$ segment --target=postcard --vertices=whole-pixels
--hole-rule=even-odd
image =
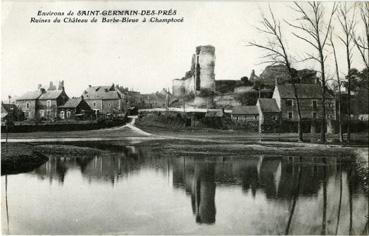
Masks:
[[[4,235],[279,235],[369,235],[368,117],[369,113],[369,6],[367,2],[217,1],[36,1],[13,1],[3,0],[1,10],[1,230]]]

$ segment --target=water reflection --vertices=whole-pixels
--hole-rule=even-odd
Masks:
[[[112,148],[106,154],[95,156],[77,156],[50,155],[47,163],[27,174],[17,175],[21,178],[37,177],[39,186],[45,182],[52,186],[56,184],[63,189],[57,191],[71,191],[69,187],[62,188],[65,184],[75,182],[82,186],[81,179],[89,183],[83,199],[88,201],[79,204],[87,204],[92,192],[104,194],[98,190],[99,186],[107,184],[113,187],[109,194],[118,196],[131,192],[136,195],[127,202],[124,197],[114,200],[115,207],[121,209],[120,215],[124,216],[123,212],[125,208],[128,213],[137,216],[146,214],[135,208],[130,213],[126,204],[141,205],[150,212],[151,195],[145,192],[150,186],[141,187],[141,181],[154,186],[158,183],[153,180],[152,171],[158,175],[160,179],[165,179],[166,186],[160,185],[161,190],[151,194],[163,200],[154,206],[160,206],[152,214],[160,214],[170,230],[168,221],[174,224],[172,231],[160,231],[154,226],[142,229],[141,218],[132,219],[120,218],[114,226],[108,224],[105,229],[103,224],[101,233],[115,232],[132,226],[130,233],[184,233],[183,228],[189,227],[191,220],[196,226],[191,226],[194,233],[210,233],[283,234],[360,234],[366,230],[367,226],[365,203],[368,199],[364,192],[353,164],[341,161],[340,157],[328,157],[300,156],[296,157],[259,155],[255,156],[210,156],[182,155],[149,146],[123,146]],[[164,202],[169,199],[173,199],[174,205],[183,206],[192,213],[192,219],[187,219],[184,212],[179,223],[168,208],[174,207]],[[244,205],[232,204],[233,199],[237,199],[240,194],[233,189],[239,189],[243,199],[252,203]],[[99,217],[112,217],[113,213],[99,209]],[[200,231],[202,225],[214,227],[214,231]],[[186,194],[185,200],[175,195],[179,191]],[[13,193],[23,194],[20,189],[13,188]],[[50,223],[46,218],[41,217],[39,221]],[[37,208],[27,205],[29,209],[37,212]],[[141,178],[140,182],[129,182],[137,178]],[[30,233],[17,230],[13,233]],[[131,222],[128,227],[121,222]],[[222,200],[225,195],[229,196],[228,200]],[[251,228],[256,221],[259,226]],[[226,213],[228,211],[233,212],[234,216]],[[6,212],[8,215],[8,206],[6,201]],[[188,226],[177,229],[183,224]],[[67,233],[62,230],[55,233]],[[111,231],[113,226],[117,231]],[[71,233],[86,233],[87,231]],[[87,225],[92,223],[86,220]],[[70,201],[74,200],[72,194]],[[17,218],[16,213],[12,218]],[[35,233],[43,233],[36,230]],[[267,209],[268,213],[263,213]]]

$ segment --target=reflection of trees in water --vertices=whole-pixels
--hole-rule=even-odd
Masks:
[[[327,221],[327,184],[328,179],[327,174],[327,167],[325,164],[323,167],[323,177],[322,181],[323,187],[323,207],[322,220],[322,224],[321,235],[326,235],[327,231],[326,227]],[[326,164],[326,158],[323,158],[323,163]]]
[[[322,159],[304,158],[264,157],[260,165],[260,157],[254,156],[246,159],[235,158],[225,162],[213,160],[215,171],[215,181],[220,184],[241,184],[242,188],[245,192],[251,191],[254,196],[257,191],[261,190],[265,193],[267,198],[272,198],[290,200],[296,184],[293,180],[298,179],[300,174],[300,187],[299,194],[306,196],[316,196],[321,186],[319,185],[328,177],[325,175],[332,175],[335,171],[334,167],[324,163]],[[187,189],[189,189],[187,185],[192,182],[185,178],[194,178],[193,170],[195,165],[194,158],[176,158],[172,160],[173,170],[173,185],[177,187],[183,186]]]
[[[338,227],[339,227],[341,213],[342,201],[342,165],[340,161],[338,165],[339,169],[339,200],[338,205],[337,222],[335,231],[335,235],[337,235],[338,231]]]
[[[33,171],[33,174],[36,174],[39,178],[43,179],[48,178],[51,184],[54,179],[55,179],[61,183],[64,183],[65,176],[69,168],[74,167],[75,165],[75,158],[70,158],[63,156],[59,155],[55,156],[56,155],[50,155],[49,157],[49,161]]]
[[[311,228],[306,228],[305,230],[312,230],[317,234],[333,234],[337,231],[342,233],[344,229],[349,229],[349,218],[342,220],[337,218],[338,207],[341,215],[349,216],[349,200],[350,196],[349,191],[342,191],[343,185],[353,193],[362,193],[354,168],[351,173],[351,176],[347,182],[332,182],[338,175],[340,179],[343,173],[348,173],[351,167],[351,163],[345,162],[337,162],[336,157],[323,158],[317,157],[287,157],[251,156],[246,158],[229,158],[225,160],[222,158],[203,158],[189,157],[175,158],[171,159],[173,172],[173,186],[177,188],[183,188],[190,194],[194,212],[196,215],[196,192],[193,187],[199,180],[196,170],[200,163],[207,163],[210,161],[214,167],[214,175],[215,183],[220,185],[225,184],[238,184],[242,186],[242,190],[246,193],[250,192],[254,198],[259,190],[267,199],[279,202],[283,201],[289,203],[289,207],[286,216],[284,233],[301,233],[308,232],[300,228],[302,223],[307,227],[306,222],[301,222],[302,214],[306,217],[311,217],[312,223],[315,222],[315,230]],[[318,201],[317,204],[321,204],[318,212],[306,210],[303,214],[301,210],[304,206],[298,204],[301,196],[302,202],[311,201]],[[357,224],[353,224],[353,228],[362,231],[363,225]],[[342,207],[342,194],[347,200],[347,207]],[[356,214],[356,217],[364,217],[359,212],[352,215],[352,220]],[[343,224],[338,231],[338,224]],[[353,233],[359,233],[359,231],[353,231]]]
[[[294,215],[295,208],[297,203],[298,196],[300,192],[301,180],[302,173],[301,166],[299,166],[298,171],[298,177],[296,181],[296,178],[293,178],[293,182],[294,190],[292,194],[292,205],[290,211],[286,228],[285,233],[285,235],[288,235],[289,233],[290,228],[293,215]],[[301,156],[300,159],[301,161]],[[293,173],[295,173],[294,171]]]
[[[93,157],[84,157],[86,158],[77,157],[76,159],[76,163],[80,168],[82,174],[83,174],[85,170],[88,165],[93,159]]]
[[[7,227],[7,231],[6,231],[9,236],[10,231],[9,228],[9,215],[8,200],[8,177],[9,176],[5,175],[5,203],[6,213]]]

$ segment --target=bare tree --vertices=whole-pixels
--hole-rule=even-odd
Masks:
[[[352,32],[353,36],[354,35],[353,39],[356,47],[359,52],[362,59],[362,61],[367,69],[369,70],[369,3],[365,2],[364,2],[359,5],[360,10],[360,14],[363,28],[363,35],[357,34],[356,32]],[[368,85],[369,83],[369,78],[368,80]]]
[[[355,27],[355,12],[349,8],[346,2],[340,5],[337,16],[339,22],[341,27],[342,34],[338,34],[339,39],[345,47],[346,58],[347,64],[347,72],[346,76],[348,83],[347,114],[348,112],[347,121],[347,142],[350,142],[351,136],[351,127],[350,129],[351,123],[351,72],[350,74],[351,69],[353,53],[354,45],[354,39],[353,34]]]
[[[337,80],[338,98],[338,113],[337,111],[338,117],[339,134],[339,138],[340,142],[343,142],[343,138],[342,121],[341,101],[342,95],[341,89],[342,85],[342,82],[339,75],[338,59],[337,58],[336,50],[333,39],[332,35],[332,31],[331,33],[330,38],[330,45],[331,45],[334,57],[335,65],[336,76]]]
[[[297,79],[297,75],[296,70],[292,68],[291,63],[291,57],[287,50],[284,40],[280,21],[276,19],[269,5],[269,11],[270,17],[263,15],[262,16],[261,28],[256,27],[258,31],[265,34],[269,36],[267,44],[260,44],[253,42],[249,42],[248,46],[251,46],[259,48],[265,51],[266,55],[263,57],[266,58],[265,63],[278,64],[285,65],[288,71],[289,79],[293,87],[294,91],[294,96],[296,100],[297,105],[298,117],[298,141],[302,142],[303,140],[302,122],[300,104],[296,85]]]
[[[356,47],[360,54],[363,62],[367,71],[367,88],[365,89],[369,90],[369,3],[368,2],[364,2],[359,5],[360,9],[360,13],[362,25],[364,29],[362,31],[362,35],[357,34],[356,35],[354,31],[354,42],[356,46]],[[369,229],[369,202],[368,205],[368,220],[367,225],[368,227],[367,232]],[[367,171],[367,182],[369,185],[369,171]],[[368,92],[368,102],[369,100],[369,91]],[[369,115],[369,106],[367,112]],[[369,161],[369,155],[368,158],[368,163]],[[368,129],[368,133],[369,135],[369,131]]]
[[[287,23],[292,27],[301,33],[292,33],[295,37],[303,41],[315,49],[317,55],[309,53],[306,53],[307,57],[306,56],[305,60],[313,60],[319,63],[321,71],[322,102],[322,117],[321,138],[321,142],[326,143],[326,137],[325,133],[326,127],[326,73],[325,62],[327,58],[326,51],[327,41],[329,36],[332,29],[332,19],[335,13],[337,8],[336,4],[334,4],[329,15],[329,19],[327,23],[325,22],[324,17],[326,14],[326,10],[324,6],[321,2],[312,2],[300,3],[294,2],[294,6],[293,9],[297,12],[300,17],[298,18],[299,24]]]

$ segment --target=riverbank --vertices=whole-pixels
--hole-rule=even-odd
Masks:
[[[98,120],[59,120],[54,122],[44,121],[40,122],[30,121],[15,121],[9,128],[9,133],[17,133],[38,132],[45,132],[66,131],[70,131],[93,130],[116,127],[126,124],[126,119],[118,119],[114,120],[110,119],[100,119]],[[3,133],[7,132],[6,127],[2,124],[1,128],[1,132]]]
[[[61,131],[49,132],[45,131],[39,132],[10,133],[8,135],[9,142],[16,141],[18,140],[22,142],[32,138],[36,143],[38,139],[39,140],[53,139],[57,140],[66,139],[82,139],[86,138],[87,139],[102,139],[107,140],[112,139],[116,139],[128,137],[141,137],[146,136],[133,130],[129,128],[124,125],[124,126],[94,130],[65,131]],[[6,134],[1,133],[1,141],[4,143]]]
[[[285,142],[297,143],[297,133],[265,133],[267,134],[252,133],[241,130],[198,129],[190,129],[168,130],[162,128],[152,127],[144,127],[139,124],[135,126],[128,124],[123,126],[111,128],[95,130],[71,131],[43,132],[9,133],[8,142],[64,142],[93,141],[126,140],[134,140],[141,141],[171,139],[176,140],[181,139],[185,140],[204,141],[212,141],[222,143],[241,143],[272,142],[280,143]],[[368,133],[354,133],[352,136],[352,142],[349,146],[361,146],[366,147],[368,144]],[[305,143],[299,143],[302,145],[318,143],[319,133],[314,136],[308,134],[304,134]],[[335,144],[342,146],[338,141],[337,135],[327,134],[327,138],[328,144]],[[5,143],[5,134],[2,133],[1,141]]]
[[[264,133],[260,134],[256,132],[252,132],[240,129],[240,130],[213,129],[211,128],[185,128],[169,129],[162,127],[144,125],[138,121],[135,125],[139,128],[154,135],[162,137],[175,137],[178,139],[186,139],[190,138],[197,139],[201,139],[222,140],[238,142],[255,142],[259,141],[266,142],[298,142],[298,133]],[[368,141],[369,137],[367,132],[360,133],[352,133],[351,136],[352,145],[368,146]],[[320,135],[319,133],[313,135],[309,133],[304,133],[304,143],[319,143]],[[326,134],[327,142],[329,144],[340,144],[338,134]]]
[[[49,159],[46,156],[34,150],[34,148],[32,145],[16,143],[17,144],[7,144],[9,145],[3,144],[1,146],[1,174],[4,175],[9,174],[13,174],[30,171],[44,163]]]

